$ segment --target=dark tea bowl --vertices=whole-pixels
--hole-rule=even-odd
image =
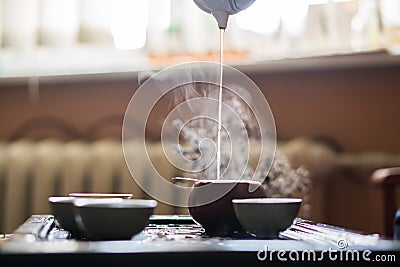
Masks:
[[[245,232],[236,216],[233,206],[232,201],[234,199],[263,198],[266,197],[265,189],[261,183],[254,181],[248,181],[242,180],[238,181],[234,180],[197,180],[194,184],[189,196],[189,212],[193,219],[204,228],[205,232],[208,236],[219,236],[224,237],[245,234]]]
[[[80,199],[76,199],[73,201],[75,212],[75,219],[80,230],[85,233],[88,240],[128,240],[143,230],[149,221],[149,219],[157,205],[156,200],[138,199],[125,199],[109,198],[107,199],[84,198]]]
[[[263,198],[257,199],[251,198],[253,199],[236,199],[232,200],[234,209],[238,219],[245,230],[253,236],[258,238],[273,239],[278,238],[280,232],[290,227],[298,214],[303,200],[299,198]]]

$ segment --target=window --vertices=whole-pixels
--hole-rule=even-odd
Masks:
[[[216,22],[212,16],[202,11],[191,0],[142,0],[138,1],[124,0],[1,0],[0,5],[1,18],[0,23],[0,77],[126,71],[150,68],[159,68],[190,60],[218,60],[219,37]],[[298,0],[286,0],[272,1],[257,0],[251,7],[237,14],[230,16],[225,36],[225,59],[228,64],[253,62],[292,57],[300,57],[387,49],[395,53],[399,46],[400,25],[399,16],[400,0]]]

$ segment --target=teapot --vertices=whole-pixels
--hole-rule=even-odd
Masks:
[[[194,182],[189,195],[189,212],[195,222],[201,225],[204,229],[206,234],[210,236],[218,236],[225,237],[233,235],[245,235],[245,232],[235,214],[232,201],[234,199],[259,198],[266,198],[266,192],[264,187],[259,181],[243,180],[200,180],[188,178],[185,180],[189,180]],[[186,178],[176,178],[179,179],[184,179]]]
[[[221,0],[217,1],[213,0],[194,0],[195,4],[201,9],[206,12],[212,14],[216,18],[218,25],[220,29],[226,29],[229,15],[235,14],[247,8],[256,1],[254,0]]]

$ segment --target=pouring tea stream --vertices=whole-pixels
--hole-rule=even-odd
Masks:
[[[217,143],[217,153],[216,158],[217,162],[217,166],[216,177],[218,181],[221,177],[221,141],[222,119],[222,109],[223,77],[223,65],[224,43],[224,34],[227,24],[229,16],[239,12],[249,7],[255,0],[225,0],[221,1],[207,0],[194,0],[197,6],[204,11],[213,15],[217,21],[220,32],[220,78],[219,82],[218,103],[218,120]]]

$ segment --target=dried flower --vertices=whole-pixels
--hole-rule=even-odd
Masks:
[[[311,198],[310,194],[311,186],[311,180],[309,177],[309,172],[302,167],[296,169],[292,168],[289,162],[284,155],[277,150],[269,173],[264,182],[266,192],[268,197],[290,197],[302,198],[303,201],[300,212],[300,216],[307,218],[310,216],[311,208]]]

